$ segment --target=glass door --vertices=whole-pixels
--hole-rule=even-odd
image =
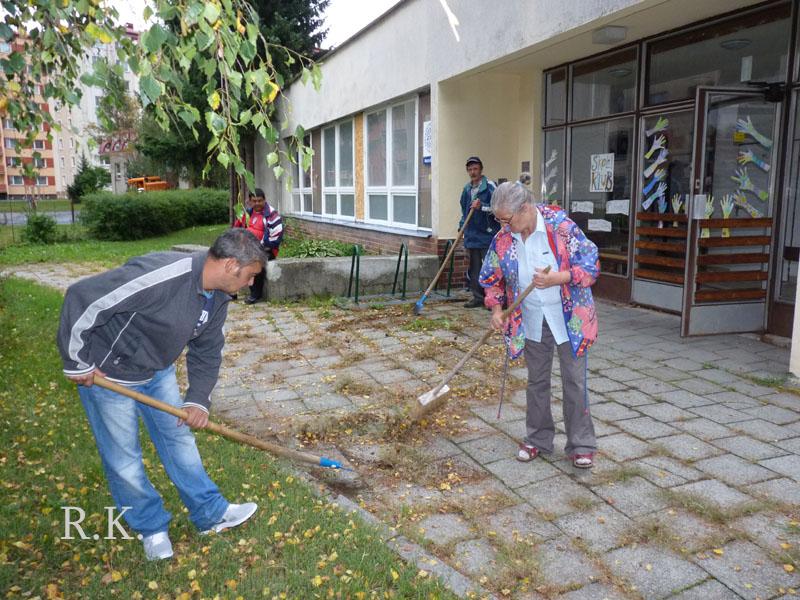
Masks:
[[[778,103],[768,102],[759,91],[700,87],[697,92],[692,181],[693,191],[688,212],[687,254],[682,316],[682,335],[760,331],[764,329],[769,268],[773,232],[774,184]]]

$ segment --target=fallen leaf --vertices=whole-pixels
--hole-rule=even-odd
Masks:
[[[784,564],[783,566],[784,570],[788,573],[792,573],[795,569],[793,565],[791,564]]]

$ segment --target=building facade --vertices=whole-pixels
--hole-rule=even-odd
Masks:
[[[37,134],[31,148],[23,148],[17,144],[24,136],[14,128],[12,121],[6,114],[0,114],[0,159],[0,199],[28,199],[54,197],[58,194],[55,166],[55,158],[52,141],[48,140],[49,126],[45,123]],[[0,41],[0,57],[6,56],[13,51],[22,50],[22,45],[15,42],[9,43]],[[35,86],[36,100],[41,103],[44,109],[48,108],[41,95],[42,90],[41,85]],[[25,175],[25,167],[32,167],[36,174],[33,178]]]
[[[67,186],[71,185],[80,166],[82,156],[85,156],[92,166],[102,166],[112,171],[110,154],[102,151],[102,143],[96,143],[99,122],[97,114],[99,104],[104,94],[103,90],[96,86],[89,86],[81,82],[80,86],[82,94],[79,105],[67,107],[50,106],[60,130],[53,131],[57,189],[60,196],[65,196]],[[95,63],[103,59],[110,65],[117,65],[119,61],[115,44],[103,44],[98,42],[87,55],[82,58],[81,73],[88,73],[92,71]],[[138,92],[138,76],[123,62],[123,77],[129,95],[136,97]],[[126,24],[126,33],[134,42],[138,42],[139,36],[131,24]],[[116,175],[112,172],[112,183]]]
[[[266,167],[257,172],[258,182],[270,188],[285,212],[296,215],[304,228],[345,239],[360,239],[394,253],[402,240],[414,251],[433,251],[455,235],[459,217],[458,195],[466,180],[464,160],[479,154],[489,178],[515,180],[523,170],[532,172],[534,190],[548,202],[561,205],[600,248],[602,275],[594,288],[599,296],[681,314],[683,335],[731,332],[764,332],[800,339],[794,319],[800,235],[798,192],[800,161],[800,89],[797,2],[730,0],[554,0],[452,3],[429,0],[405,0],[323,59],[321,92],[296,82],[287,92],[290,131],[302,124],[315,153],[309,172],[294,171],[291,191],[276,183]]]

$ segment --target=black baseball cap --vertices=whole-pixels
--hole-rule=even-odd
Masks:
[[[471,156],[467,159],[465,167],[475,163],[480,165],[482,169],[483,168],[483,164],[480,158],[476,156]]]

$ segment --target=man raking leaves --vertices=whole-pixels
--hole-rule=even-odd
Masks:
[[[143,420],[166,471],[188,509],[190,519],[201,533],[219,532],[247,521],[257,509],[256,503],[230,504],[205,471],[191,429],[207,426],[211,394],[218,377],[224,340],[222,329],[231,295],[252,282],[267,260],[258,240],[243,228],[224,232],[207,252],[192,253],[160,252],[132,259],[121,267],[74,283],[66,292],[57,338],[66,376],[78,384],[78,391],[91,426],[114,501],[131,528],[142,536],[146,558],[153,560],[169,558],[174,554],[167,530],[172,517],[146,475],[138,438],[139,416]],[[92,383],[96,374],[185,411],[185,418],[179,418]],[[189,388],[181,400],[174,363],[185,349]]]

